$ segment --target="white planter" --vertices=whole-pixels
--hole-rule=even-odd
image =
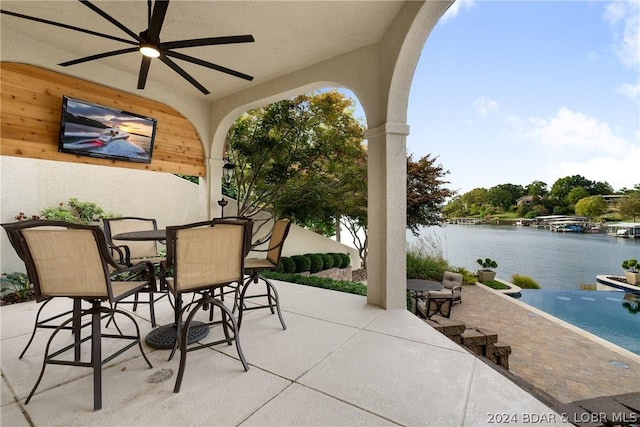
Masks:
[[[477,270],[478,280],[483,283],[487,281],[491,281],[495,279],[496,274],[494,271],[486,270]]]
[[[640,285],[640,273],[628,272],[627,270],[625,273],[625,277],[627,281],[628,284],[635,285]]]

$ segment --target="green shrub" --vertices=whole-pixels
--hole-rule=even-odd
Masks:
[[[68,202],[69,208],[66,208],[62,202],[57,206],[44,208],[39,215],[41,219],[62,221],[81,224],[88,224],[93,221],[97,221],[104,217],[112,217],[112,214],[105,214],[102,208],[91,202],[82,202],[75,198],[71,198]]]
[[[540,289],[540,285],[536,281],[529,277],[516,274],[513,274],[511,283],[523,289]]]
[[[296,269],[296,264],[294,260],[288,257],[281,257],[281,261],[280,264],[282,267],[282,271],[285,275],[286,274],[294,273]]]
[[[367,293],[367,289],[365,285],[359,282],[344,281],[340,281],[327,278],[313,276],[307,277],[296,274],[283,274],[267,271],[262,273],[266,277],[272,279],[309,286],[339,291],[342,292],[365,296]]]
[[[326,270],[332,268],[333,266],[334,261],[332,256],[326,253],[322,254],[320,254],[323,262],[323,265],[322,270]]]
[[[448,270],[448,265],[445,260],[428,256],[424,257],[411,251],[408,251],[406,257],[406,263],[407,279],[426,279],[439,280],[443,277],[444,271]]]
[[[329,253],[330,257],[331,255],[333,259],[333,267],[338,268],[343,268],[343,258],[337,253]]]
[[[340,253],[339,255],[341,256],[342,260],[341,268],[345,268],[349,266],[351,262],[349,254],[345,253]]]
[[[303,255],[295,255],[290,258],[295,262],[296,267],[295,269],[295,273],[299,273],[309,271],[310,269],[311,264],[311,260],[307,256]]]
[[[318,254],[308,254],[304,255],[307,256],[310,260],[310,270],[309,268],[310,273],[316,273],[322,270],[323,266],[323,262],[322,257]]]
[[[29,281],[27,274],[20,272],[14,272],[12,273],[2,273],[0,280],[0,284],[9,286],[4,286],[0,289],[0,293],[4,294],[6,292],[11,291],[18,295],[20,301],[27,300],[33,291],[33,287]]]

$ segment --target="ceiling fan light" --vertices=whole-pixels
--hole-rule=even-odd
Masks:
[[[156,58],[160,56],[160,51],[154,46],[150,44],[142,44],[139,49],[141,53],[145,56],[152,58]]]

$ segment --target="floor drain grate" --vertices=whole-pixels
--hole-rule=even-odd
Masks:
[[[625,369],[629,369],[629,365],[625,363],[617,361],[611,361],[609,362],[613,367]]]
[[[174,373],[172,369],[165,369],[163,368],[150,375],[147,379],[148,384],[149,383],[158,383],[163,382],[172,377]]]

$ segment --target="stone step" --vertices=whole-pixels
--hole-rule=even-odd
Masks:
[[[467,348],[475,354],[486,358],[491,362],[509,371],[509,356],[512,350],[510,345],[498,342],[498,334],[483,327],[468,327],[463,323],[437,315],[423,321],[455,342]]]

